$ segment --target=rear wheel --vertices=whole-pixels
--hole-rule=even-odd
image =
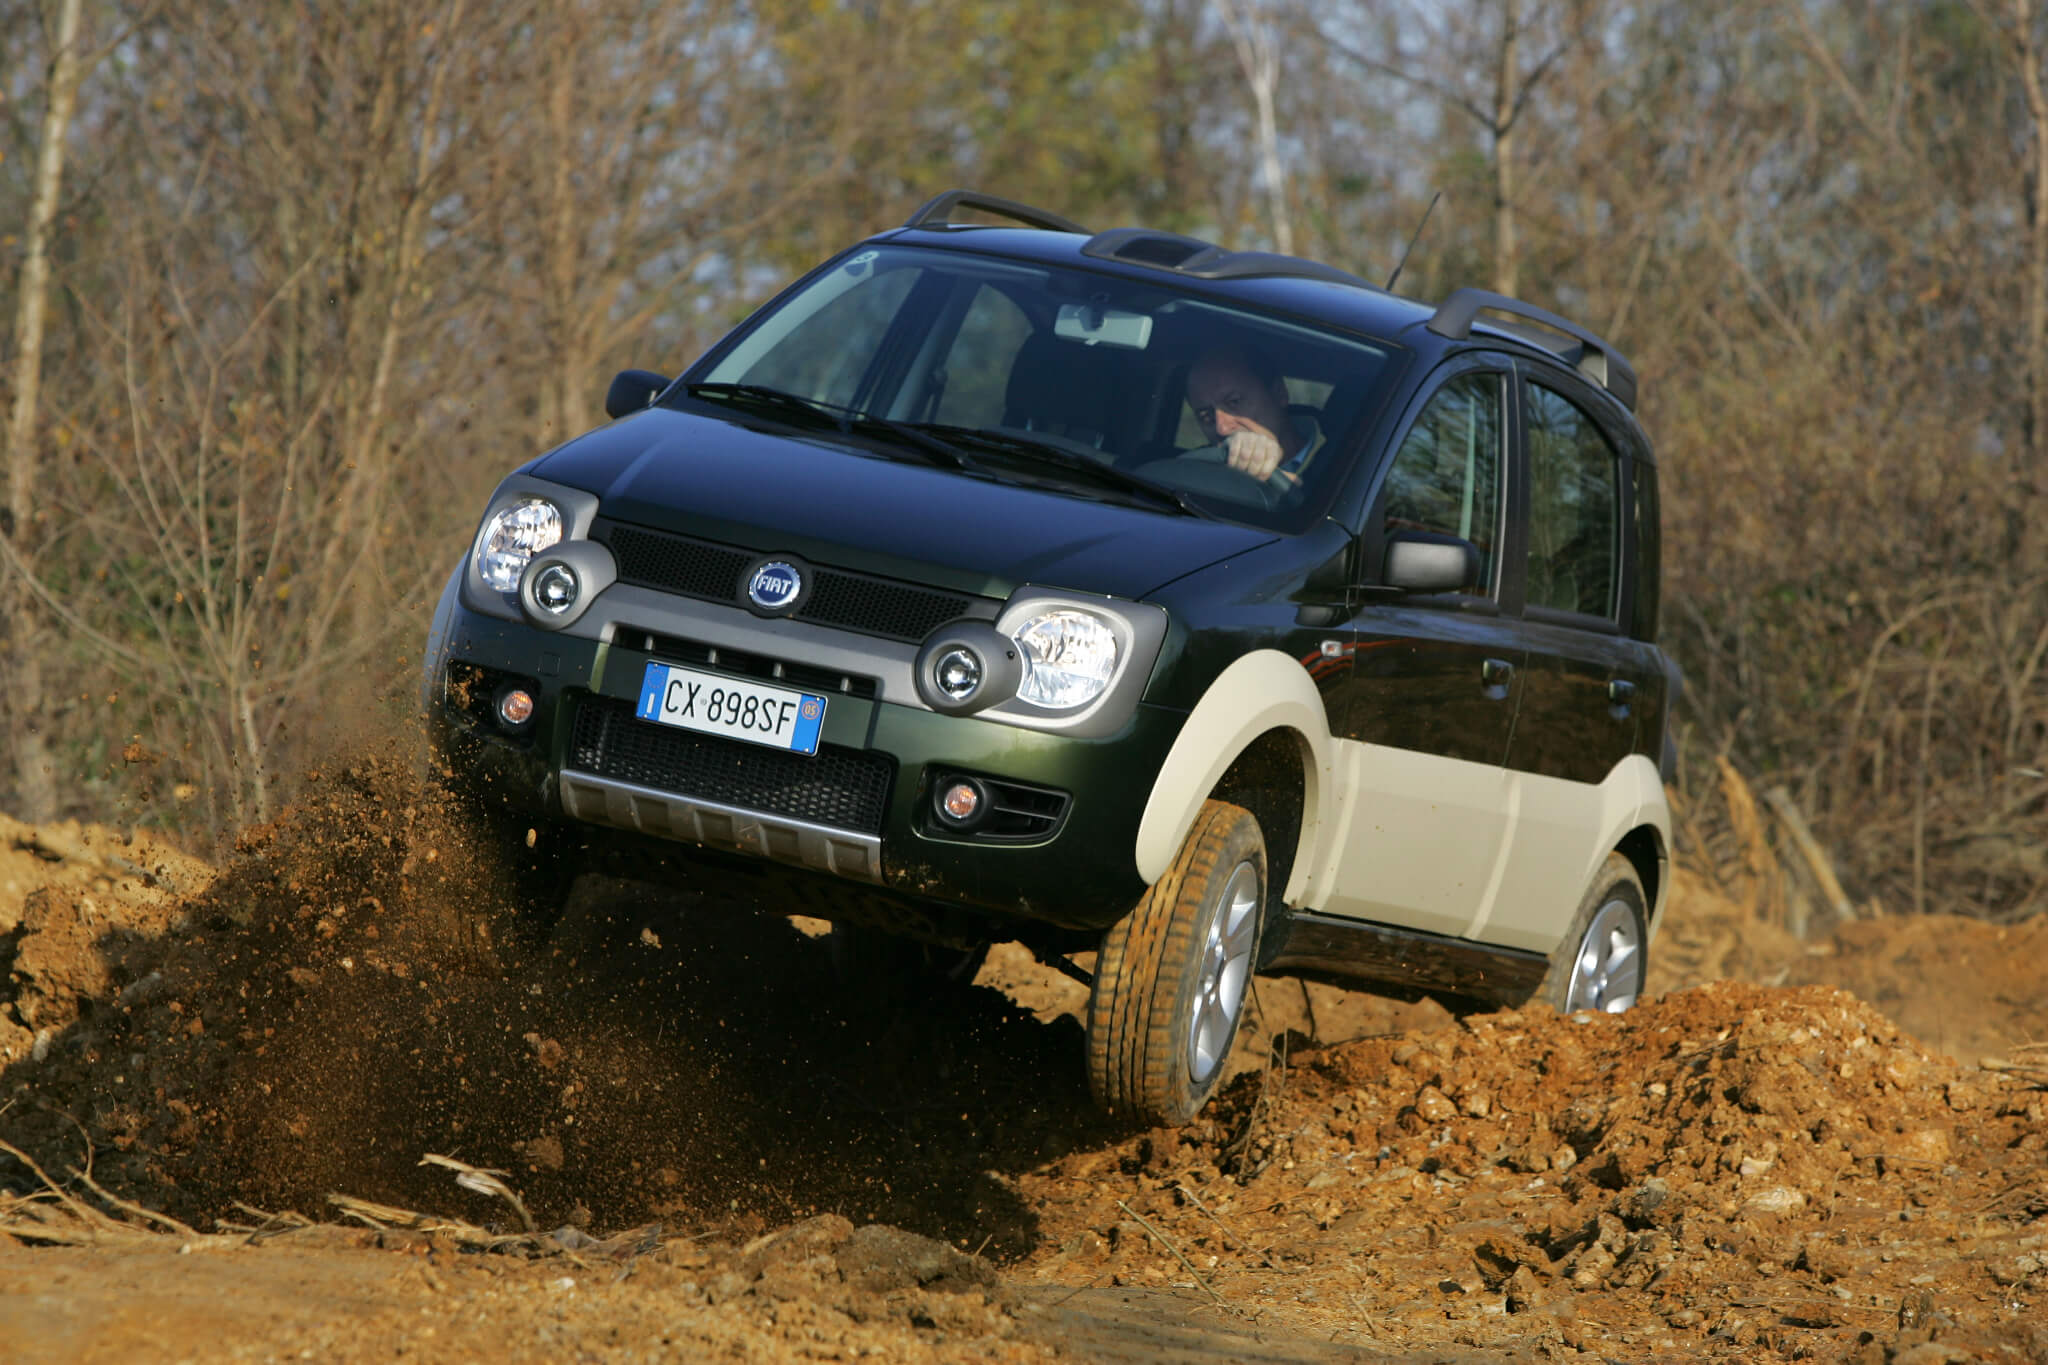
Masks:
[[[1554,954],[1537,996],[1564,1013],[1588,1010],[1616,1013],[1632,1008],[1642,991],[1647,969],[1647,900],[1640,878],[1624,855],[1609,854],[1583,899],[1568,932]]]
[[[1219,1082],[1248,997],[1266,891],[1267,863],[1262,833],[1254,816],[1240,806],[1213,800],[1206,802],[1170,869],[1103,939],[1088,1008],[1088,1057],[1091,1086],[1097,1102],[1112,1113],[1160,1125],[1179,1125],[1192,1120]]]

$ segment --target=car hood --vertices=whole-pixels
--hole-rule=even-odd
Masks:
[[[529,465],[526,473],[596,494],[607,518],[980,595],[1001,597],[1025,583],[1138,599],[1175,578],[1278,538],[1270,531],[1025,487],[872,454],[858,444],[802,434],[784,434],[692,412],[652,407],[574,440]]]

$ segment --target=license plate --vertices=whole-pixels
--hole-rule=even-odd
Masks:
[[[823,696],[657,663],[647,664],[637,709],[638,718],[815,756],[827,702]]]

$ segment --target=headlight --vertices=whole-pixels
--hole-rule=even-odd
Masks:
[[[1017,690],[1018,699],[1052,710],[1069,710],[1088,704],[1101,695],[1115,676],[1119,660],[1118,638],[1109,622],[1096,613],[1077,608],[1059,607],[1034,615],[1021,624],[1012,634],[1023,656],[1023,679]]]
[[[534,555],[560,542],[563,534],[562,513],[553,503],[541,498],[524,498],[508,506],[494,516],[480,535],[476,552],[476,567],[483,584],[499,592],[516,591],[522,573]]]

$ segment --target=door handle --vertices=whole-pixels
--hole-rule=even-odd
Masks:
[[[1493,658],[1486,658],[1482,664],[1482,682],[1489,686],[1505,686],[1511,679],[1515,669],[1509,661]]]
[[[1616,707],[1625,707],[1632,701],[1635,691],[1635,684],[1625,679],[1613,679],[1608,682],[1607,691],[1608,701]]]

